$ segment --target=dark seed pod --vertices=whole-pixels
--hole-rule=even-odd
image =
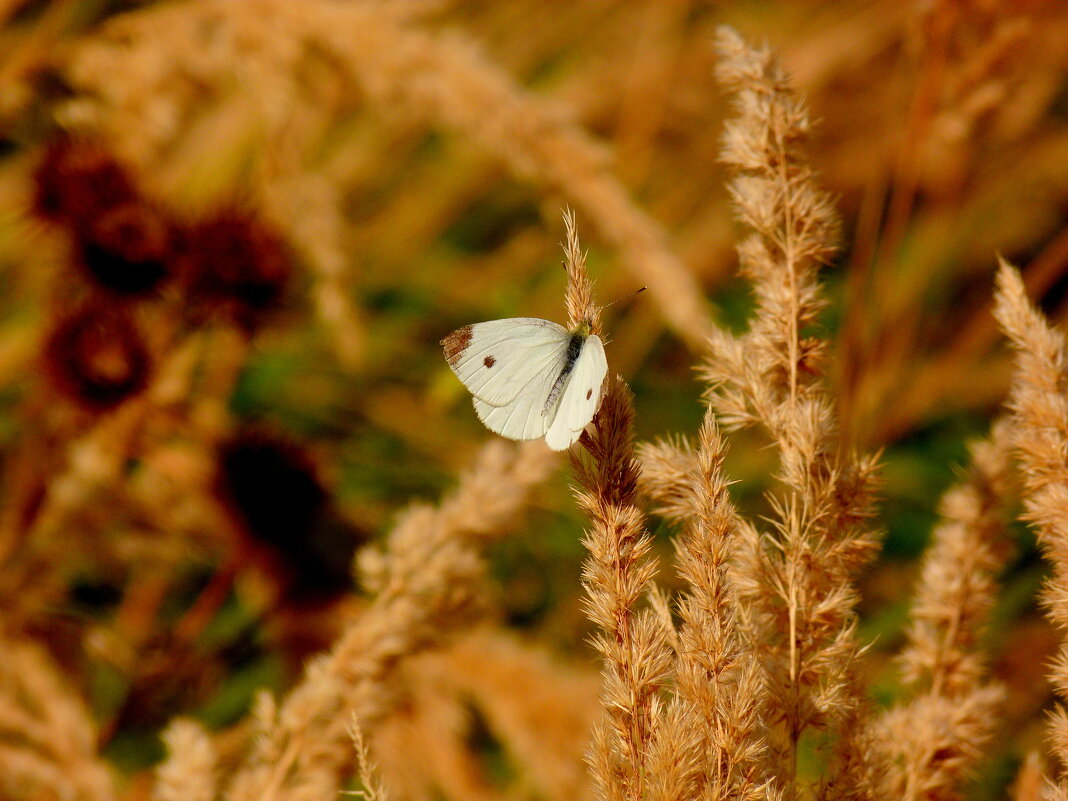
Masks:
[[[60,320],[46,342],[43,353],[47,373],[58,390],[90,411],[98,412],[110,409],[147,387],[152,365],[150,355],[133,320],[120,308],[94,303],[85,306]]]
[[[105,211],[90,224],[78,243],[80,261],[83,267],[98,284],[118,294],[137,295],[153,291],[168,275],[173,262],[171,225],[158,209],[146,202],[128,202]]]
[[[329,603],[353,589],[352,560],[356,548],[367,539],[366,535],[338,515],[307,454],[299,445],[283,437],[258,429],[239,434],[220,448],[217,490],[246,538],[249,549],[259,562],[276,580],[281,601],[291,606],[308,607]]]
[[[76,230],[81,230],[98,218],[103,212],[136,199],[138,193],[128,172],[105,147],[95,142],[64,137],[55,141],[47,148],[34,176],[35,186],[34,209],[38,215],[50,221],[67,225]]]
[[[223,317],[248,330],[253,330],[261,324],[265,315],[279,306],[293,271],[292,253],[278,232],[249,212],[231,207],[190,225],[183,231],[180,248],[182,269],[191,304],[204,315]]]

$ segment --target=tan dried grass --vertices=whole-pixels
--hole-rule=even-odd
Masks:
[[[601,409],[572,457],[579,505],[589,518],[582,586],[602,670],[599,700],[590,679],[501,634],[488,609],[482,551],[509,530],[555,462],[541,445],[487,445],[457,491],[436,507],[415,506],[399,519],[384,545],[359,557],[367,602],[351,601],[341,637],[279,698],[265,693],[232,733],[212,733],[181,717],[167,727],[153,792],[158,799],[331,799],[356,779],[369,799],[601,798],[622,801],[710,799],[956,799],[989,751],[1002,715],[1003,690],[990,678],[981,639],[1005,561],[1004,518],[1013,501],[1007,439],[1020,460],[1027,515],[1054,567],[1047,593],[1049,615],[1063,629],[1068,621],[1068,551],[1064,546],[1068,439],[1064,338],[1028,303],[1021,278],[1003,265],[998,284],[997,317],[1019,353],[1008,421],[974,449],[966,477],[948,494],[922,566],[899,666],[909,688],[889,710],[872,710],[869,653],[857,633],[857,579],[878,548],[872,516],[877,463],[843,445],[833,385],[825,379],[829,343],[813,335],[826,303],[817,271],[837,252],[838,218],[808,161],[809,112],[769,49],[753,47],[728,28],[717,34],[718,76],[735,101],[722,149],[735,213],[748,232],[737,251],[757,302],[747,333],[731,336],[711,323],[696,279],[669,247],[667,233],[633,199],[593,138],[579,124],[528,93],[464,36],[422,25],[435,3],[191,0],[117,16],[63,56],[73,95],[57,105],[61,124],[110,136],[168,200],[187,209],[232,191],[248,164],[219,154],[254,153],[249,202],[281,225],[312,269],[311,302],[345,368],[361,367],[370,335],[354,303],[344,204],[343,169],[316,162],[354,95],[406,126],[454,129],[539,190],[569,199],[636,278],[649,284],[659,314],[703,360],[709,410],[692,444],[682,436],[634,446],[634,402],[621,377],[608,380]],[[73,550],[132,570],[148,554],[157,569],[211,544],[192,529],[212,526],[205,451],[230,424],[227,401],[249,344],[195,335],[158,343],[164,367],[146,395],[99,419],[64,418],[10,458],[38,467],[9,486],[15,501],[0,515],[0,603],[6,655],[0,683],[0,786],[10,798],[115,798],[123,792],[98,750],[96,727],[70,676],[25,639],[69,586],[54,566],[74,532],[95,533],[121,504],[160,531]],[[937,108],[918,105],[894,175],[886,240],[902,241],[920,188],[938,195],[957,185],[979,157],[949,145],[980,140],[986,119],[1006,138],[1006,105],[1033,117],[1060,73],[1046,70],[1030,96],[1012,97],[1019,75],[1002,71],[1037,34],[1025,20],[976,8],[934,10],[921,40],[956,46],[944,25],[956,15],[990,42],[961,54]],[[657,55],[688,15],[653,4],[641,18],[653,25],[631,72],[637,79],[618,110],[623,147],[651,141],[671,99],[660,77],[672,71]],[[80,629],[74,646],[131,670],[170,585],[138,572],[112,625]],[[725,465],[726,434],[755,427],[779,459],[764,517],[745,516],[734,507]],[[565,216],[568,318],[601,327],[574,215]],[[21,86],[70,5],[58,2],[0,76],[0,86]],[[674,595],[656,585],[657,545],[647,529],[645,503],[675,525]],[[899,411],[871,424],[888,430],[915,419],[930,401],[927,388],[958,368],[936,363],[924,370]],[[500,782],[468,740],[473,708],[493,731],[517,775]],[[843,54],[806,69],[812,82],[829,80],[831,67],[889,46],[894,23],[882,21]],[[1063,777],[1042,790],[1043,766],[1033,755],[1019,772],[1014,798],[1068,797]],[[1068,762],[1068,719],[1060,708],[1051,724],[1054,754]],[[298,78],[310,50],[331,66],[307,85]],[[1068,653],[1062,649],[1052,676],[1059,694],[1068,695]],[[883,309],[898,323],[914,294],[903,290]],[[36,398],[26,420],[51,420],[47,392]],[[592,781],[578,768],[587,727],[596,716],[588,758]],[[640,158],[619,172],[648,178],[656,167]],[[969,348],[991,336],[984,323],[962,339]],[[820,747],[808,775],[798,766],[812,742]],[[62,272],[38,280],[65,298]],[[857,392],[885,392],[893,370]],[[145,797],[144,776],[126,787],[129,798]],[[920,86],[935,86],[936,73],[926,61]],[[133,461],[144,470],[119,492]],[[871,22],[870,9],[845,29]],[[919,317],[905,315],[910,339]]]

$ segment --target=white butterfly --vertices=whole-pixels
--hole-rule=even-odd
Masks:
[[[572,332],[551,321],[535,318],[513,318],[468,325],[454,331],[441,341],[449,365],[472,394],[475,411],[489,429],[505,437],[516,440],[529,440],[544,436],[548,447],[558,451],[566,449],[577,440],[598,409],[607,366],[603,344],[597,335],[593,335],[588,320]]]

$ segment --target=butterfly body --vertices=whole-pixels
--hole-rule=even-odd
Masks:
[[[441,343],[450,367],[472,394],[475,411],[489,429],[510,439],[527,440],[544,436],[548,446],[554,450],[564,450],[577,440],[596,412],[607,367],[603,345],[586,321],[571,332],[555,323],[537,318],[510,318],[465,326],[449,334]]]

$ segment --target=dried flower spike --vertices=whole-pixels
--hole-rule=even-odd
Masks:
[[[238,208],[225,208],[206,218],[190,224],[181,234],[179,262],[191,303],[204,315],[225,318],[250,331],[258,327],[266,315],[279,306],[293,273],[293,258],[290,248],[278,232],[252,212]]]
[[[278,435],[257,429],[241,433],[222,446],[219,455],[218,489],[253,554],[277,579],[282,600],[296,606],[313,606],[329,602],[354,589],[351,567],[355,550],[368,537],[337,514],[308,454],[294,442]]]
[[[90,224],[106,211],[136,199],[138,194],[128,172],[103,145],[89,140],[63,137],[58,139],[48,146],[34,175],[35,185],[34,209],[38,215],[49,221],[64,224],[79,230]]]
[[[91,411],[98,412],[112,408],[146,388],[152,367],[151,357],[133,320],[122,310],[93,302],[61,319],[45,344],[43,354],[47,373],[61,392]]]
[[[80,265],[101,286],[121,295],[139,295],[153,290],[167,277],[171,266],[173,237],[170,223],[158,209],[146,202],[134,201],[125,203],[104,211],[87,225],[87,229],[78,241]]]

